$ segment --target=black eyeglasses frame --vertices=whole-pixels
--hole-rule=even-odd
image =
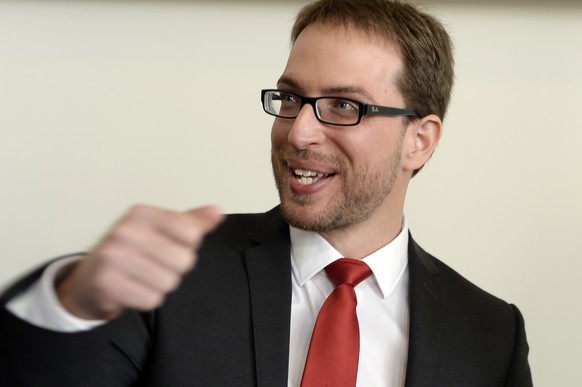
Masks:
[[[264,111],[270,115],[281,118],[295,119],[299,114],[303,107],[307,104],[311,105],[312,108],[317,119],[321,122],[332,125],[341,126],[357,126],[365,115],[389,116],[394,117],[402,116],[411,117],[418,117],[417,113],[410,109],[391,107],[378,105],[368,104],[349,98],[333,96],[306,97],[296,93],[277,89],[263,89],[261,92],[261,100]],[[320,114],[316,108],[316,102],[321,99],[326,99],[329,98],[335,98],[355,103],[359,106],[358,114],[358,118],[355,123],[345,124],[330,122],[320,117]],[[279,115],[269,111],[265,105],[265,95],[270,92],[276,92],[283,93],[298,97],[300,100],[300,107],[295,116],[287,116]]]

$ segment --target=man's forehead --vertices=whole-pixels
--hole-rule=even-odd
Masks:
[[[301,69],[315,62],[325,62],[329,69],[330,74],[343,68],[346,72],[345,76],[355,76],[354,72],[360,72],[371,73],[387,64],[393,69],[400,69],[403,64],[401,52],[394,43],[385,39],[377,34],[352,27],[348,28],[342,25],[314,23],[307,26],[299,35],[290,51],[287,63],[287,68]]]
[[[388,51],[400,56],[401,49],[399,44],[394,36],[388,36],[374,29],[364,29],[352,23],[343,24],[338,22],[328,21],[330,22],[315,22],[307,25],[292,44],[292,49],[296,43],[305,32],[308,31],[312,34],[326,36],[333,36],[336,40],[348,42],[352,41],[356,38],[365,37],[367,42],[372,45],[378,45],[382,46]]]
[[[302,31],[291,50],[285,71],[278,82],[278,87],[307,95],[351,95],[371,102],[375,100],[370,96],[379,94],[379,88],[383,89],[382,94],[386,92],[394,93],[397,89],[394,82],[400,72],[402,61],[391,45],[387,45],[385,41],[378,37],[370,38],[369,34],[363,31],[354,29],[348,29],[340,25],[315,23],[308,26]]]

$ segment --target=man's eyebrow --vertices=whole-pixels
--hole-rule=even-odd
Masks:
[[[317,96],[342,96],[348,94],[352,95],[356,94],[362,97],[365,102],[375,103],[373,97],[366,91],[358,87],[354,86],[334,86],[330,87],[327,87],[321,90],[321,95]],[[294,91],[300,93],[304,93],[304,88],[295,80],[284,75],[279,78],[277,83],[277,87],[283,88],[287,87]]]
[[[296,91],[301,93],[303,90],[302,88],[297,81],[284,75],[282,75],[277,82],[277,87],[288,87]]]
[[[357,94],[363,97],[367,101],[373,102],[374,100],[370,94],[366,91],[358,87],[350,86],[338,86],[336,87],[331,87],[323,89],[322,92],[326,95],[337,95],[339,96],[347,94]]]

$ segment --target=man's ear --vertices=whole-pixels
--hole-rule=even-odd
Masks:
[[[412,172],[419,169],[429,160],[437,145],[442,134],[442,122],[440,118],[434,114],[430,114],[415,121],[410,124],[405,136],[402,151],[402,168],[406,171]]]

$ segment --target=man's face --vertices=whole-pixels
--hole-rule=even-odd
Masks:
[[[318,121],[311,106],[306,103],[296,119],[275,118],[272,129],[272,164],[284,216],[291,225],[303,229],[320,232],[343,228],[366,221],[372,217],[388,216],[403,203],[403,195],[390,195],[394,187],[402,179],[400,164],[404,125],[401,117],[364,116],[359,125],[344,127],[325,124]],[[373,104],[404,108],[402,97],[394,84],[402,65],[401,59],[388,45],[361,32],[316,24],[308,27],[300,34],[291,51],[286,68],[277,85],[279,89],[309,97],[338,96]]]

